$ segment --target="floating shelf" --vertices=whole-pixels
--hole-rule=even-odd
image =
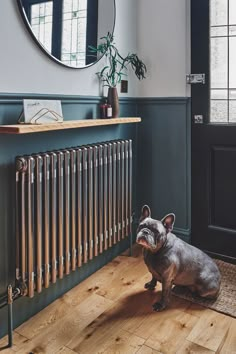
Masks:
[[[65,121],[61,123],[47,124],[40,124],[36,125],[28,124],[4,125],[0,125],[0,133],[7,134],[21,134],[36,133],[40,132],[60,130],[71,129],[91,127],[103,126],[119,124],[136,123],[141,122],[141,117],[123,117],[125,118],[120,118],[98,119],[77,120],[71,121]]]

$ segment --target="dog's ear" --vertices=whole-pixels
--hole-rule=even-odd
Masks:
[[[148,205],[144,205],[142,208],[141,213],[140,222],[146,218],[149,217],[151,217],[151,211]]]
[[[171,213],[167,215],[161,220],[161,221],[166,229],[167,231],[167,233],[172,231],[173,229],[173,228],[175,221],[175,214]]]

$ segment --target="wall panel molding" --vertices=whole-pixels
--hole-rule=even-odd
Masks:
[[[138,128],[138,165],[137,167],[139,175],[137,190],[137,208],[140,209],[143,204],[149,204],[152,210],[153,217],[159,219],[168,213],[172,212],[176,214],[176,222],[175,227],[176,233],[186,241],[190,241],[191,219],[191,172],[190,168],[191,162],[191,125],[190,100],[188,97],[174,98],[145,98],[137,99],[138,111],[139,116],[142,117],[142,121]]]
[[[84,103],[95,103],[99,104],[100,103],[102,99],[106,98],[107,97],[99,96],[89,96],[71,95],[49,94],[42,94],[20,93],[0,93],[0,104],[11,103],[15,104],[13,103],[21,104],[23,99],[50,99],[61,100],[63,104],[64,103],[72,102],[77,103],[77,102]],[[121,104],[125,104],[136,103],[138,99],[134,97],[119,97],[119,100]]]

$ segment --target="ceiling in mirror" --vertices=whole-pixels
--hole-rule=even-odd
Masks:
[[[48,55],[59,63],[66,66],[74,68],[83,68],[91,65],[99,59],[94,54],[89,51],[89,45],[96,46],[101,42],[101,37],[106,36],[108,32],[113,33],[115,21],[115,0],[17,0],[21,14],[27,27],[35,40],[44,51]]]

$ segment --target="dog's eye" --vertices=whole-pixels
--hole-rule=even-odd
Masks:
[[[140,231],[144,229],[146,229],[150,231],[154,234],[157,234],[155,233],[159,234],[158,230],[156,228],[146,224],[143,224],[138,227],[138,231]]]
[[[141,224],[143,225],[140,225],[138,229],[139,231],[145,228],[147,228],[147,225],[145,224]]]
[[[158,231],[157,229],[153,227],[149,227],[149,230],[155,234],[159,232]]]

